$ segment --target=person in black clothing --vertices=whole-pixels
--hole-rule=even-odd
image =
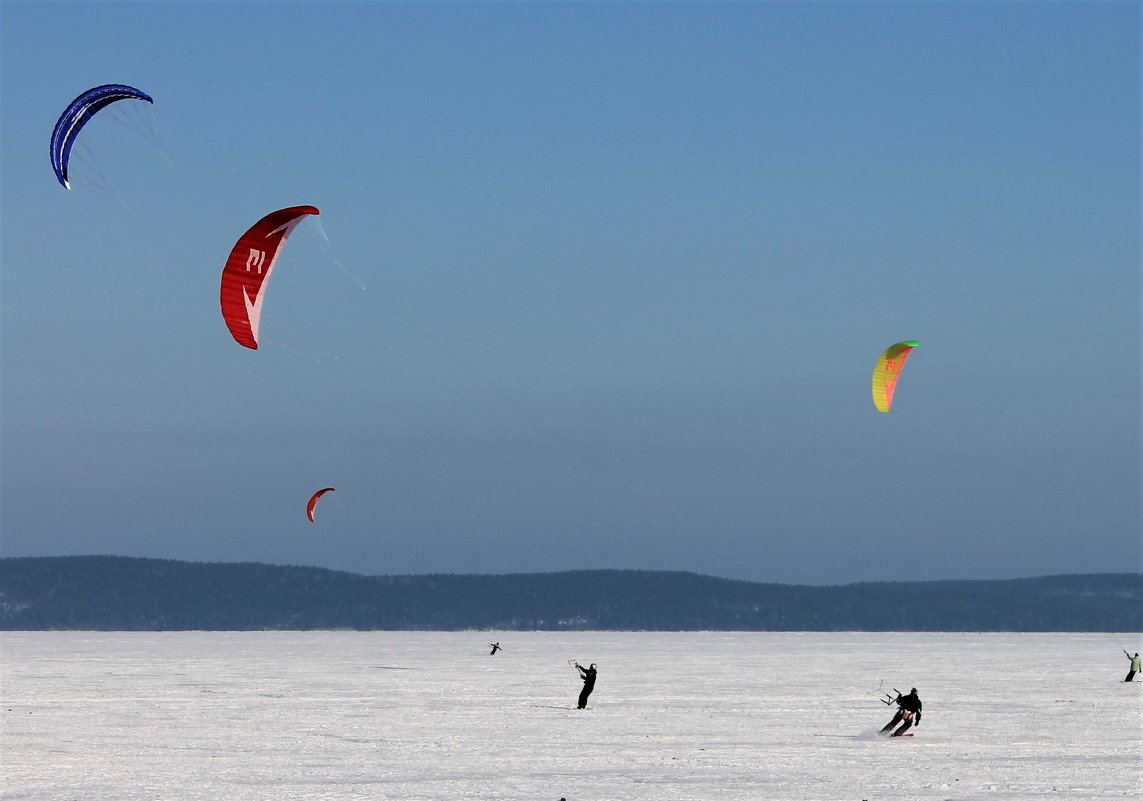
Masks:
[[[893,731],[891,736],[900,736],[914,725],[919,725],[922,714],[922,704],[917,694],[916,688],[912,688],[909,694],[902,696],[899,692],[895,701],[898,706],[896,713],[891,721],[881,729],[881,734],[886,734],[898,723],[902,724],[897,730]]]
[[[592,663],[589,668],[585,669],[577,662],[575,665],[584,681],[584,685],[578,700],[578,708],[583,710],[586,706],[587,700],[594,688],[597,675],[596,664]]]
[[[501,647],[498,642],[493,643],[489,643],[492,649],[489,655],[495,655],[496,651],[501,650]]]

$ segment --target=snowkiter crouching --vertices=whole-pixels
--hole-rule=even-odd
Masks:
[[[895,701],[898,705],[898,709],[892,720],[881,730],[881,734],[887,734],[896,724],[901,723],[900,727],[893,731],[891,736],[900,736],[914,725],[919,725],[922,715],[922,704],[917,694],[916,688],[912,688],[909,694],[903,696],[899,692]]]
[[[1136,674],[1141,671],[1141,661],[1139,653],[1136,652],[1133,658],[1129,656],[1130,662],[1129,672],[1124,680],[1126,682],[1131,682]],[[1128,652],[1124,651],[1125,655]]]
[[[579,696],[577,709],[585,709],[588,698],[593,690],[596,681],[597,673],[595,662],[586,669],[577,663],[574,665],[579,671],[584,682],[583,688]]]

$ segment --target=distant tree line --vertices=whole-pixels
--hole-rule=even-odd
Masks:
[[[1143,577],[1140,573],[1068,575],[1006,580],[868,583],[839,586],[800,586],[727,580],[686,572],[609,570],[500,575],[365,576],[325,569],[246,563],[203,563],[107,556],[0,558],[0,630],[297,630],[330,629],[385,630],[573,630],[904,631],[1143,631]]]

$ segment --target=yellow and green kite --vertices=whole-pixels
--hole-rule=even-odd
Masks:
[[[893,344],[882,353],[874,369],[872,379],[872,392],[874,403],[879,412],[886,413],[890,411],[896,385],[900,372],[909,354],[920,343],[912,340],[908,340]]]

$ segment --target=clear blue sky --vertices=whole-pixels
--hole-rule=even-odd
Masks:
[[[4,3],[0,7],[2,326],[0,553],[6,556],[106,553],[199,560],[312,564],[366,573],[523,572],[589,568],[681,569],[750,580],[823,584],[882,579],[985,578],[1140,569],[1140,5],[1131,3]],[[219,275],[234,240],[266,212],[300,203],[321,208],[287,243],[267,293],[259,352],[233,343],[218,312]],[[121,81],[156,98],[144,119],[158,140],[138,136],[108,111],[82,134],[106,181],[99,191],[64,191],[51,173],[47,146],[57,115],[84,88]],[[901,339],[919,339],[887,416],[872,408],[869,377],[880,350]],[[330,484],[313,525],[303,515],[309,493]]]

